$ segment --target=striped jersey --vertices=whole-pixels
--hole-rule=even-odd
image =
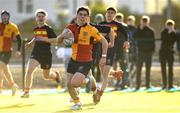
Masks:
[[[34,30],[34,33],[33,34],[35,38],[56,38],[56,35],[54,31],[50,26],[46,24],[47,25],[45,25],[41,27],[38,27],[34,28],[33,32]],[[47,42],[37,40],[36,42],[35,40],[35,46],[34,44],[33,52],[44,53],[50,52],[51,50],[50,45],[51,47],[51,44]]]
[[[79,62],[87,62],[92,61],[92,52],[93,44],[95,40],[98,41],[100,41],[102,37],[102,36],[95,27],[92,26],[88,24],[82,25],[84,26],[79,26],[76,24],[71,24],[66,27],[66,28],[70,30],[71,30],[72,34],[73,32],[74,38],[74,43],[72,45],[72,59]]]

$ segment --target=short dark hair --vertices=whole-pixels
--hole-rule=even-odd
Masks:
[[[113,11],[116,13],[117,13],[117,9],[114,7],[108,7],[106,11],[112,10]]]
[[[77,9],[77,14],[81,11],[86,11],[88,15],[89,16],[90,16],[90,12],[91,14],[89,7],[87,6],[82,6]]]

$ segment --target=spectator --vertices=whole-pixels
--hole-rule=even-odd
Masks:
[[[124,72],[122,78],[121,82],[120,80],[117,80],[116,85],[117,88],[124,89],[128,87],[129,87],[130,83],[129,78],[129,51],[128,53],[129,49],[123,47],[123,44],[126,40],[126,35],[124,33],[120,32],[119,32],[117,36],[118,37],[116,41],[118,41],[115,43],[118,43],[116,47],[115,54],[114,62],[113,66],[114,70],[117,70],[118,66],[118,63],[121,69]],[[128,29],[127,23],[126,25],[124,22],[124,15],[121,13],[117,13],[115,17],[115,21],[119,22],[120,23],[121,23],[123,28],[122,29]],[[127,31],[129,30],[125,30]],[[127,40],[129,40],[128,38]]]
[[[95,18],[95,22],[98,24],[104,21],[104,17],[101,13],[97,13],[99,14],[96,14]]]
[[[146,89],[149,90],[151,89],[150,80],[150,76],[152,60],[152,55],[155,49],[155,38],[153,29],[151,28],[149,24],[150,24],[150,18],[147,16],[142,16],[141,20],[140,21],[140,27],[139,25],[135,34],[135,38],[137,41],[137,46],[138,52],[137,57],[138,55],[137,60],[137,68],[136,85],[137,85],[135,90],[139,90],[141,83],[141,72],[143,64],[144,63],[145,63],[146,73]]]
[[[117,13],[115,17],[115,21],[122,23],[124,22],[124,15],[121,13]]]
[[[129,66],[130,70],[129,68],[129,74],[131,75],[130,79],[131,77],[131,80],[135,77],[136,73],[136,60],[137,54],[136,50],[137,52],[136,45],[137,47],[134,35],[137,29],[135,25],[135,17],[132,15],[128,16],[127,19],[128,30],[129,38],[130,45],[129,56],[129,62],[130,60],[129,64],[130,62]]]
[[[161,46],[160,48],[159,55],[161,66],[162,80],[163,84],[162,89],[164,89],[168,88],[170,90],[174,89],[173,88],[173,66],[174,58],[173,54],[174,54],[173,48],[175,43],[177,40],[177,38],[175,28],[175,22],[173,20],[169,19],[165,22],[165,27],[163,31],[161,33]],[[167,78],[166,66],[166,62],[168,65],[168,76]]]

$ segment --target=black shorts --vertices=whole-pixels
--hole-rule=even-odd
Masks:
[[[108,65],[112,66],[113,64],[115,51],[115,50],[114,46],[113,48],[108,48],[106,61],[106,65]]]
[[[8,64],[10,60],[11,56],[11,52],[12,54],[11,50],[10,52],[0,52],[0,61],[5,62],[3,63]]]
[[[36,60],[40,63],[41,67],[41,69],[50,69],[52,64],[52,56],[51,52],[49,52],[45,54],[43,53],[44,54],[38,53],[32,53],[30,57],[31,59],[35,59]]]
[[[79,62],[75,61],[72,59],[70,59],[68,64],[67,71],[68,73],[75,74],[77,72],[84,74],[85,76],[89,73],[89,69],[90,70],[92,65],[92,61],[90,62]]]

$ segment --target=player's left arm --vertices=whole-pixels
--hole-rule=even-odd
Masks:
[[[14,33],[17,40],[17,50],[15,54],[15,57],[18,58],[19,58],[21,54],[20,50],[21,52],[21,39],[20,32],[17,26],[15,25],[14,29]]]
[[[106,59],[108,47],[108,43],[106,39],[101,35],[101,40],[100,41],[102,44],[102,55],[100,60],[99,65],[101,68],[106,64]]]
[[[107,54],[108,44],[107,40],[101,35],[101,40],[100,41],[102,44],[102,55],[106,56],[105,55]]]
[[[94,34],[93,32],[94,36],[93,37],[98,41],[102,43],[102,56],[99,64],[100,64],[101,67],[105,65],[106,61],[106,56],[108,48],[108,43],[106,39],[99,33],[97,29],[94,29]]]

